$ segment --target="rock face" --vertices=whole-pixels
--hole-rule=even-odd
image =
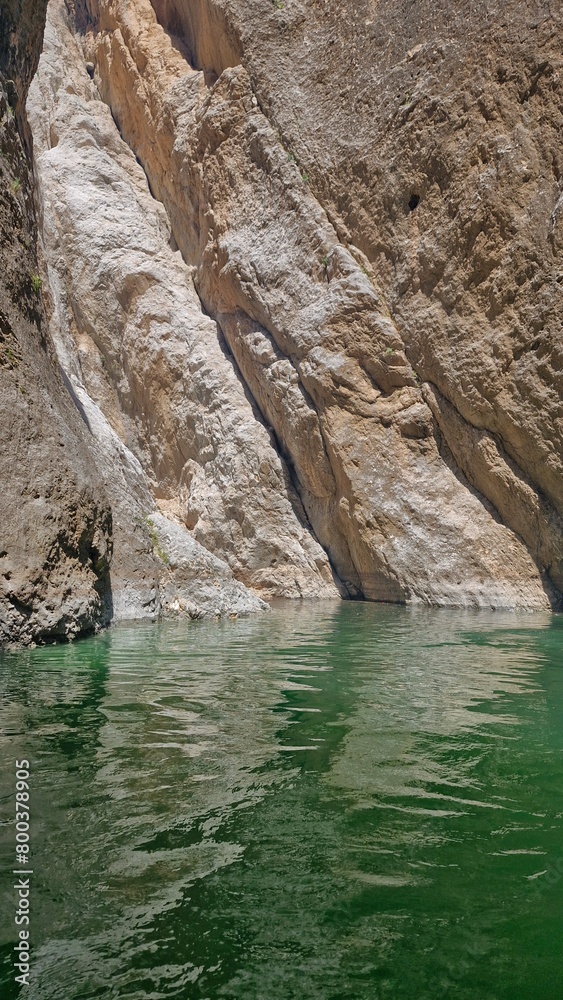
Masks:
[[[53,244],[54,259],[38,257],[31,154],[31,135],[24,109],[27,88],[39,59],[46,7],[0,4],[1,71],[0,80],[0,223],[2,231],[0,301],[0,420],[4,443],[0,453],[1,511],[0,548],[0,645],[69,639],[124,617],[155,617],[164,611],[192,617],[263,610],[266,604],[235,578],[229,564],[203,547],[185,528],[157,511],[151,480],[125,441],[128,433],[118,421],[121,437],[85,389],[80,378],[79,354],[95,382],[96,364],[88,365],[88,351],[95,349],[84,330],[78,346],[71,337],[82,317],[77,305],[77,321],[71,311],[73,291],[57,278],[64,248]],[[162,213],[149,208],[147,225],[142,229],[143,200],[129,224],[130,238],[140,220],[137,245],[145,244],[137,262],[140,280],[138,296],[152,284],[148,267],[143,277],[143,252],[149,260],[151,238],[167,248],[168,232]],[[320,591],[333,586],[325,554],[300,524],[298,530],[313,554],[308,557],[298,546],[299,556]],[[113,131],[126,162],[121,177],[118,166],[109,181],[119,186],[127,204],[127,174],[135,160]],[[56,215],[47,215],[42,205],[44,245],[56,230]],[[97,231],[94,216],[89,229],[74,238],[84,238],[86,252]],[[112,298],[99,290],[98,311],[110,310]],[[164,323],[165,301],[157,302],[154,324]],[[96,175],[90,192],[82,187],[82,200],[108,179]],[[159,260],[161,279],[175,258]],[[77,211],[77,225],[66,233],[70,241],[81,220]],[[120,241],[108,253],[123,254]],[[71,267],[79,269],[79,254],[73,255]],[[145,304],[144,318],[156,303]],[[123,211],[116,216],[117,225],[124,221]],[[97,280],[104,280],[102,262]],[[126,282],[118,292],[127,295]],[[157,354],[162,344],[150,347]],[[197,378],[196,357],[192,363]]]
[[[87,430],[65,386],[46,336],[36,241],[37,230],[30,172],[30,135],[23,109],[28,85],[39,59],[46,4],[40,0],[24,3],[0,1],[0,346],[0,423],[3,443],[0,452],[1,513],[0,530],[0,643],[42,641],[69,638],[109,620],[111,613],[109,562],[111,554],[111,514],[96,472],[92,470]]]
[[[144,172],[117,131],[110,112],[88,75],[81,49],[70,30],[64,3],[51,3],[41,64],[27,107],[33,127],[43,222],[43,238],[53,302],[51,331],[63,367],[93,429],[98,465],[103,473],[114,516],[113,600],[116,617],[138,617],[183,602],[210,610],[255,610],[265,605],[245,589],[244,583],[266,597],[338,596],[326,554],[311,533],[287,469],[272,444],[272,434],[258,418],[214,321],[202,312],[190,269],[175,248],[165,210],[151,195]],[[183,536],[185,551],[175,562],[163,539],[173,539],[176,552]],[[213,572],[217,578],[216,594],[197,593],[198,582],[212,585]],[[150,572],[150,559],[161,552],[160,572]],[[179,570],[191,563],[191,575]]]
[[[20,192],[9,164],[22,164],[30,146],[22,108],[37,56],[43,11],[40,3],[22,13],[14,0],[0,0],[2,16],[21,26],[0,52],[15,114],[3,113],[3,203],[11,243],[2,250],[8,271],[2,331],[3,420],[18,451],[2,453],[2,482],[8,482],[4,636],[34,635],[39,605],[53,617],[44,634],[71,634],[106,618],[245,611],[263,607],[261,598],[335,595],[469,607],[557,607],[563,590],[563,333],[562,62],[559,40],[561,0],[495,0],[446,4],[357,1],[351,10],[336,0],[51,0],[44,52],[28,105],[35,143],[49,319],[48,337],[35,276],[34,221],[27,173]],[[52,342],[66,382],[57,375]],[[36,408],[31,418],[22,387]]]
[[[540,607],[557,603],[563,585],[561,360],[559,208],[559,61],[554,10],[497,2],[439,13],[428,3],[407,14],[401,3],[360,3],[345,16],[340,2],[257,5],[254,0],[78,0],[74,15],[85,62],[124,139],[144,168],[152,194],[166,208],[172,235],[207,312],[217,323],[262,419],[270,426],[313,530],[350,596],[468,606]],[[186,466],[166,453],[177,427],[179,445],[187,436],[167,387],[163,406],[170,417],[167,433],[153,421],[154,439],[136,423],[135,452],[157,486],[200,540],[227,559],[239,577],[258,585],[237,538],[230,544],[231,511],[221,511],[218,533],[204,499],[216,489],[218,470],[190,452]],[[108,365],[121,412],[132,417],[131,384],[143,364],[130,354],[127,392],[119,389],[123,365]],[[68,68],[69,45],[60,54]],[[58,183],[44,178],[44,192]],[[140,328],[132,305],[132,327]]]

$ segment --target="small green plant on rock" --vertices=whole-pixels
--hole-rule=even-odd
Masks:
[[[170,557],[162,547],[161,545],[159,536],[148,515],[146,515],[144,521],[147,527],[154,552],[165,566],[170,566]]]
[[[11,190],[14,194],[18,192],[21,188],[21,182],[19,178],[15,178],[11,183]]]
[[[19,356],[11,347],[6,346],[0,341],[0,368],[10,369],[14,369],[18,366],[21,359]]]
[[[41,291],[43,282],[40,275],[35,274],[31,276],[31,283],[33,292],[37,294]]]

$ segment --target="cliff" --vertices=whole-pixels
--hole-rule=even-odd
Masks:
[[[562,218],[560,4],[503,0],[446,6],[360,0],[351,12],[337,0],[196,0],[51,0],[43,55],[27,106],[34,134],[50,335],[71,394],[88,425],[88,446],[113,514],[113,562],[108,574],[115,616],[252,608],[263,598],[344,595],[380,600],[471,607],[558,607],[563,589]],[[77,464],[65,447],[64,454],[75,479]]]
[[[0,7],[0,230],[0,425],[3,433],[0,454],[1,512],[0,545],[0,642],[62,639],[73,636],[110,620],[109,560],[111,552],[111,514],[99,480],[91,468],[87,438],[80,415],[68,393],[54,355],[46,339],[46,326],[42,300],[42,279],[36,244],[37,231],[30,167],[31,141],[24,110],[28,85],[37,65],[41,48],[46,2],[1,2]]]

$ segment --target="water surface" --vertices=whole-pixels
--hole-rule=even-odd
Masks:
[[[124,626],[80,643],[5,655],[0,662],[0,994],[4,1000],[20,995],[12,967],[15,895],[12,887],[14,760],[28,758],[32,766],[32,986],[24,994],[32,1000],[183,998],[194,1000],[556,1000],[563,995],[563,616],[411,610],[356,603],[320,605],[280,606],[270,614],[231,622]]]

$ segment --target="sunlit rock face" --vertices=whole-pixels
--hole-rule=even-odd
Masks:
[[[341,592],[373,599],[474,607],[556,606],[563,586],[562,386],[560,182],[561,64],[553,8],[508,2],[461,4],[437,12],[435,4],[357,3],[352,13],[338,2],[259,4],[252,0],[77,0],[70,11],[62,0],[51,0],[45,50],[29,104],[34,133],[52,308],[51,330],[63,368],[98,432],[97,449],[115,516],[114,575],[123,594],[133,587],[132,611],[156,601],[179,603],[163,537],[173,531],[222,560],[226,575],[263,596],[325,596]],[[156,569],[149,595],[132,584],[143,558]]]
[[[97,449],[114,512],[116,534],[112,570],[114,601],[119,617],[137,617],[145,609],[183,606],[182,598],[207,610],[255,610],[264,606],[256,595],[289,597],[338,595],[326,554],[311,533],[287,469],[274,448],[271,432],[258,417],[215,322],[204,313],[193,285],[193,272],[175,247],[166,212],[151,195],[144,172],[118,133],[110,112],[87,73],[82,50],[70,30],[64,3],[50,6],[43,57],[28,105],[33,128],[43,216],[43,236],[53,302],[51,329],[62,364],[96,431]],[[162,564],[150,573],[150,554]]]

